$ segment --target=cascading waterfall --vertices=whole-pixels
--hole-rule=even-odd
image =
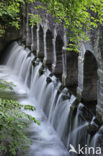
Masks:
[[[32,143],[28,152],[28,156],[70,156],[79,155],[72,152],[69,153],[70,146],[68,145],[72,144],[75,149],[78,150],[77,147],[80,143],[83,147],[86,145],[96,147],[98,140],[102,135],[102,126],[93,136],[93,137],[89,134],[87,130],[91,121],[87,121],[81,117],[82,112],[82,108],[85,106],[81,104],[78,105],[76,101],[76,96],[70,95],[67,88],[62,89],[62,84],[55,76],[51,76],[51,74],[49,70],[43,67],[42,63],[27,49],[23,46],[15,42],[10,52],[7,62],[5,66],[6,70],[1,66],[0,71],[0,77],[8,81],[12,81],[16,85],[14,88],[15,92],[21,94],[26,94],[26,98],[18,99],[21,104],[30,104],[36,106],[36,112],[28,111],[26,112],[35,117],[40,121],[40,126],[33,123],[30,126],[29,131],[31,135],[30,136]],[[89,156],[88,152],[85,156]],[[6,74],[8,70],[8,75]],[[41,71],[42,69],[42,75]]]

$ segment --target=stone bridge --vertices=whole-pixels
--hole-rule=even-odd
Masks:
[[[23,18],[23,22],[21,34],[22,34],[22,41],[26,43],[26,46],[30,48],[32,52],[33,52],[43,61],[44,65],[47,65],[50,70],[56,75],[60,78],[64,85],[65,85],[69,88],[72,93],[76,94],[82,101],[88,105],[88,107],[92,105],[95,109],[96,106],[96,112],[103,117],[103,34],[101,26],[99,26],[99,29],[95,29],[94,31],[87,32],[90,39],[90,41],[86,42],[81,42],[80,46],[80,53],[72,52],[68,52],[67,49],[67,44],[69,40],[67,30],[63,28],[63,26],[59,24],[55,24],[54,21],[53,17],[51,15],[47,15],[45,11],[43,11],[39,10],[37,14],[40,14],[42,18],[42,22],[40,24],[38,23],[34,26],[30,26],[29,23],[29,15],[26,13]],[[31,7],[27,7],[27,12],[35,13],[36,12],[37,13],[33,8],[33,6],[29,6]]]

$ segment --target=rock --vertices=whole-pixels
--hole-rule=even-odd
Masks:
[[[64,88],[64,87],[65,86],[61,85],[58,91],[58,94],[60,94]]]
[[[96,126],[95,123],[90,123],[87,127],[87,132],[93,136],[98,130],[99,128],[99,126]]]
[[[32,53],[33,52],[29,52],[27,56],[28,57],[30,57]]]
[[[83,119],[86,121],[91,122],[92,118],[93,118],[93,114],[89,111],[87,107],[85,107],[85,104],[84,106],[81,102],[78,107],[79,111],[80,111],[80,115],[82,118]]]
[[[39,65],[40,61],[37,57],[35,60],[35,66]]]
[[[47,84],[51,83],[52,81],[53,80],[49,77],[47,77],[46,82],[47,80]]]
[[[39,75],[41,76],[44,72],[44,67],[43,64],[39,70]]]
[[[49,77],[51,77],[55,74],[51,73],[50,72]]]

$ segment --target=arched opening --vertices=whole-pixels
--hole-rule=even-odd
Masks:
[[[53,61],[53,46],[52,42],[53,36],[51,31],[49,29],[46,34],[46,39],[47,53],[47,60],[46,64],[47,64],[50,70],[51,70],[52,65]]]
[[[76,94],[76,92],[78,84],[78,53],[77,53],[73,51],[68,52],[67,50],[67,81],[66,82],[67,86],[73,94]]]
[[[40,50],[38,55],[41,59],[42,61],[44,57],[44,42],[43,33],[43,29],[40,25],[39,34],[39,42]]]
[[[93,107],[96,106],[97,102],[97,79],[98,81],[97,69],[98,67],[97,62],[94,56],[90,51],[86,51],[84,58],[84,79],[83,94],[83,102],[91,108],[95,108]]]
[[[34,50],[36,53],[37,45],[37,33],[36,35],[37,31],[37,25],[35,25],[34,28]]]
[[[56,62],[55,73],[60,79],[61,81],[62,79],[62,74],[63,70],[62,63],[62,48],[64,44],[60,36],[61,35],[57,35],[56,42],[56,59],[57,57]]]

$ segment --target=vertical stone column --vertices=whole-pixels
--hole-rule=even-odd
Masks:
[[[37,29],[36,33],[37,37],[37,47],[36,51],[37,55],[37,57],[40,51],[40,47],[39,42],[40,44],[39,37],[39,32],[40,26],[37,22]]]
[[[80,98],[82,96],[83,88],[84,74],[84,57],[80,56],[78,58],[78,85],[77,90],[77,94]]]
[[[103,121],[103,70],[99,69],[98,70],[98,85],[97,89],[98,87],[97,92],[97,114],[99,114],[102,118]]]
[[[56,39],[57,35],[56,28],[54,28],[54,36],[53,34],[54,38],[52,39],[53,45],[53,57],[52,70],[54,73],[55,69],[57,60],[56,53]]]
[[[43,61],[44,65],[46,65],[47,59],[47,47],[46,38],[48,27],[48,20],[46,18],[45,20],[43,32],[44,46],[44,57]]]
[[[77,94],[81,99],[82,95],[84,84],[84,57],[86,50],[84,45],[81,41],[80,48],[80,53],[78,57],[78,81]]]
[[[27,15],[25,16],[27,16],[26,19],[26,46],[29,47],[31,46],[31,33],[29,23],[29,14],[28,16],[29,10],[28,9],[28,5],[25,7],[27,7],[26,10]]]
[[[31,51],[34,51],[34,32],[33,29],[34,31],[34,26],[31,26]]]
[[[67,51],[66,47],[63,47],[62,50],[62,63],[63,67],[62,80],[64,87],[66,85],[67,71]]]
[[[25,42],[26,40],[26,27],[25,29],[26,21],[26,5],[23,5],[22,9],[23,19],[22,23],[23,21],[22,26],[22,41]]]
[[[44,27],[44,37],[43,35],[44,39],[44,57],[43,61],[44,65],[46,65],[47,57],[47,51],[46,40],[46,36],[47,28]]]
[[[66,30],[64,27],[64,45],[62,49],[62,61],[63,71],[62,76],[62,80],[64,87],[66,85],[67,71],[67,39]]]

